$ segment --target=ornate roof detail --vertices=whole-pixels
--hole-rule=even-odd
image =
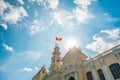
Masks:
[[[57,43],[54,49],[53,55],[60,55],[61,54],[59,50],[61,49],[57,46],[59,45]]]

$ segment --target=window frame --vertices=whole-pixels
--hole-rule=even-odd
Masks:
[[[87,79],[88,80],[94,80],[93,77],[92,72],[90,71],[86,73]]]
[[[99,69],[97,70],[100,80],[106,80],[103,72],[102,69]]]
[[[112,74],[114,79],[120,79],[120,67],[119,63],[114,63],[110,65],[109,68]]]

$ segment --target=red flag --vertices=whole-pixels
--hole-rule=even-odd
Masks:
[[[59,37],[56,37],[57,42],[58,41],[61,41],[63,39]]]

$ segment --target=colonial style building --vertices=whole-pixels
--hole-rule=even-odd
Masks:
[[[49,68],[49,70],[48,74],[44,66],[41,69],[33,78],[33,80],[120,80],[120,45],[116,46],[111,49],[104,52],[92,58],[88,59],[87,55],[84,54],[81,50],[76,47],[74,47],[70,49],[69,50],[63,58],[60,57],[61,53],[60,53],[58,45],[56,45],[54,49],[53,55],[51,59],[51,64]]]

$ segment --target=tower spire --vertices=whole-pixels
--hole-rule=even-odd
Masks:
[[[51,59],[51,64],[49,70],[50,71],[57,71],[58,67],[60,65],[60,61],[61,57],[60,56],[61,52],[60,54],[60,48],[59,48],[57,43],[56,42],[55,47],[53,53],[52,52],[53,55]]]
[[[59,49],[57,42],[56,44],[53,52],[53,56],[58,55],[62,54],[60,52],[60,47]]]

